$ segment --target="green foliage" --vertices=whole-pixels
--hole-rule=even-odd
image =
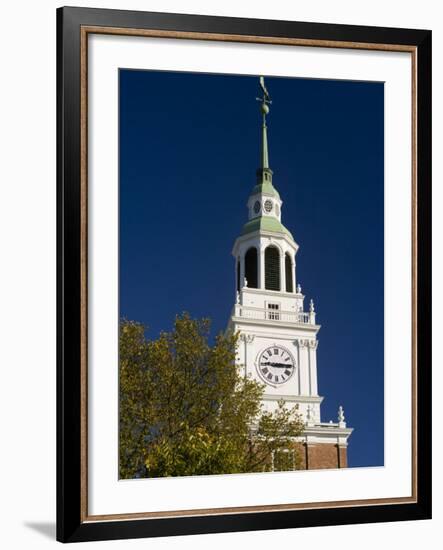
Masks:
[[[267,471],[274,463],[274,469],[288,470],[298,466],[299,457],[293,438],[301,434],[303,425],[295,408],[288,409],[282,401],[274,413],[263,412],[261,402],[264,386],[255,381],[245,378],[235,360],[238,336],[234,334],[219,335],[212,347],[208,343],[210,320],[193,320],[187,313],[175,318],[174,328],[170,333],[162,332],[157,340],[146,340],[144,326],[137,322],[122,321],[120,328],[120,450],[120,478],[177,476]]]

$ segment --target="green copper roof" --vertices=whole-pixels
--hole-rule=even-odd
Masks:
[[[272,184],[273,183],[264,181],[255,185],[253,189],[252,190],[251,195],[262,193],[272,196],[280,200],[280,196],[278,192]]]
[[[287,228],[283,226],[280,221],[272,216],[260,216],[249,221],[244,225],[242,230],[241,235],[243,235],[260,230],[268,231],[273,232],[285,234],[293,240],[294,240],[293,236]]]

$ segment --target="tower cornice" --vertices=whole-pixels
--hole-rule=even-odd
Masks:
[[[294,254],[296,254],[299,248],[299,246],[293,238],[289,232],[283,232],[269,231],[265,229],[259,228],[258,229],[241,235],[235,240],[232,251],[232,255],[236,256],[236,252],[239,246],[243,243],[254,241],[267,238],[273,240],[283,240],[294,250]]]

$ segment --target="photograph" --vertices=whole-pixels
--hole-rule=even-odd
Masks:
[[[119,74],[119,480],[181,476],[244,474],[273,475],[280,471],[384,467],[384,82],[145,70],[121,68]]]

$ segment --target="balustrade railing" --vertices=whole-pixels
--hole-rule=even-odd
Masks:
[[[260,308],[248,306],[244,306],[240,304],[235,304],[233,312],[234,316],[250,319],[279,321],[284,322],[308,324],[315,324],[315,318],[311,313],[299,311],[300,312]]]

